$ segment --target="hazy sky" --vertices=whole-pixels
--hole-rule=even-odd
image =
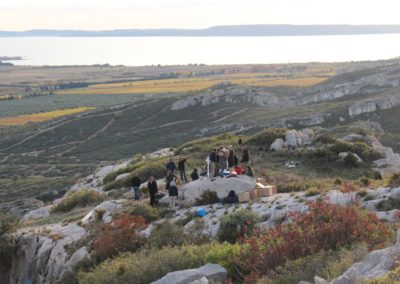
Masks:
[[[247,24],[400,24],[399,16],[400,0],[394,0],[0,0],[0,30],[21,30],[41,28],[58,29],[91,29],[140,28],[203,28],[218,25]]]

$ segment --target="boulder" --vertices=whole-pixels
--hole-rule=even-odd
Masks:
[[[65,226],[61,224],[55,224],[39,228],[40,233],[33,231],[26,231],[18,232],[15,254],[11,262],[11,268],[9,272],[8,283],[15,283],[19,284],[26,283],[55,283],[62,275],[66,271],[72,269],[75,264],[86,256],[88,252],[86,248],[79,248],[71,255],[66,251],[66,247],[79,240],[85,237],[87,233],[85,229],[75,224],[69,224]]]
[[[297,147],[298,145],[298,134],[296,130],[288,130],[285,137],[286,145],[292,147]]]
[[[131,175],[131,173],[126,173],[118,175],[115,179],[115,181],[121,180]]]
[[[342,160],[343,160],[350,154],[351,154],[356,158],[357,162],[358,163],[362,163],[363,161],[357,154],[349,152],[343,152],[339,154],[339,158]]]
[[[50,214],[50,207],[48,206],[46,207],[42,207],[35,210],[29,212],[23,216],[23,220],[25,221],[35,219],[37,219],[49,216]]]
[[[362,142],[369,143],[370,141],[365,137],[361,135],[357,134],[350,134],[342,138],[343,141],[354,143],[355,142]]]
[[[111,214],[117,209],[121,208],[123,203],[127,201],[124,199],[119,199],[121,200],[117,200],[105,201],[97,206],[93,209],[81,220],[82,224],[87,224],[97,219],[97,212],[102,211],[102,221],[106,223],[110,223],[112,220]]]
[[[330,283],[326,280],[318,276],[315,276],[314,279],[314,284],[328,284]]]
[[[382,277],[394,267],[399,259],[400,253],[400,245],[398,242],[396,245],[384,249],[371,252],[363,262],[356,263],[352,266],[341,276],[333,280],[330,284],[347,284],[358,283],[364,280],[369,279],[373,279],[378,277]]]
[[[179,284],[202,283],[208,283],[209,280],[211,283],[220,284],[226,283],[227,271],[222,266],[215,264],[207,264],[197,269],[191,269],[173,272],[169,273],[162,278],[152,283],[153,284]],[[207,280],[207,282],[203,281]]]
[[[284,149],[286,145],[284,140],[280,138],[276,139],[271,145],[269,149],[278,151]]]
[[[218,197],[222,199],[223,198],[227,197],[228,193],[232,190],[238,195],[244,192],[248,192],[252,190],[256,187],[256,180],[251,177],[243,175],[239,175],[235,177],[223,178],[217,178],[213,181],[209,180],[210,179],[197,180],[184,185],[181,189],[183,191],[184,199],[186,203],[190,203],[195,202],[196,199],[200,197],[202,193],[208,190],[217,192]]]

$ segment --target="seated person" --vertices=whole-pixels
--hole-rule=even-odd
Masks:
[[[243,175],[244,173],[244,168],[241,166],[240,165],[236,165],[234,169],[238,176],[239,175]]]
[[[191,174],[192,181],[198,180],[199,179],[199,175],[197,169],[195,168]]]

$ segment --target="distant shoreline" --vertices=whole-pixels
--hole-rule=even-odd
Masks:
[[[98,31],[82,30],[62,30],[40,29],[24,31],[0,31],[0,37],[254,37],[277,36],[321,36],[344,35],[362,35],[385,34],[395,34],[400,33],[400,25],[238,25],[234,26],[217,26],[204,29],[122,29]]]

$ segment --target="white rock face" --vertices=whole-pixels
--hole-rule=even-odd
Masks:
[[[284,140],[280,138],[277,138],[271,145],[270,149],[272,150],[276,150],[277,151],[282,150],[284,149],[286,145]]]
[[[186,203],[191,203],[196,201],[196,199],[200,197],[202,193],[208,190],[217,192],[218,198],[225,198],[232,189],[237,194],[249,191],[255,188],[256,184],[256,179],[243,175],[238,175],[237,177],[223,178],[217,178],[213,181],[207,179],[201,180],[197,180],[184,185],[180,190],[183,191],[184,199]]]
[[[377,110],[377,106],[375,102],[365,102],[361,103],[357,103],[353,105],[349,108],[349,116],[354,116],[359,115],[365,113],[373,112]]]
[[[341,152],[343,153],[339,153],[339,155],[338,155],[341,160],[344,160],[348,155],[352,154],[356,159],[359,164],[363,162],[363,161],[357,154],[349,152]]]
[[[23,216],[23,220],[26,221],[28,220],[37,219],[49,216],[50,214],[50,210],[51,206],[45,206],[47,207],[42,207],[35,210],[29,212]]]
[[[208,283],[208,281],[212,283],[218,284],[222,284],[226,283],[227,271],[222,266],[215,264],[207,264],[197,269],[192,269],[173,272],[169,273],[162,278],[152,283],[153,284],[179,284],[202,283]],[[207,282],[203,282],[206,280],[203,278],[206,278]]]
[[[17,238],[17,249],[15,257],[12,261],[9,276],[9,284],[41,283],[48,284],[53,283],[62,276],[64,272],[71,269],[77,262],[85,257],[88,253],[87,248],[83,247],[77,250],[71,255],[66,252],[65,247],[78,240],[86,236],[86,230],[75,224],[70,224],[63,226],[60,224],[56,224],[45,227],[48,235],[43,235],[33,231],[25,232],[20,232]]]
[[[131,173],[126,173],[118,175],[115,179],[115,181],[121,180],[131,175]]]
[[[331,282],[331,284],[347,284],[358,283],[363,280],[368,279],[373,279],[378,277],[382,277],[393,268],[396,264],[400,257],[400,245],[398,242],[396,245],[384,249],[371,252],[364,261],[357,263],[352,266],[341,276]]]
[[[102,221],[106,223],[110,223],[112,220],[111,214],[116,210],[122,207],[123,203],[124,203],[128,200],[122,199],[118,200],[106,201],[100,204],[93,209],[81,220],[82,224],[87,224],[91,222],[96,220],[98,211],[103,211],[104,213],[102,217]]]

